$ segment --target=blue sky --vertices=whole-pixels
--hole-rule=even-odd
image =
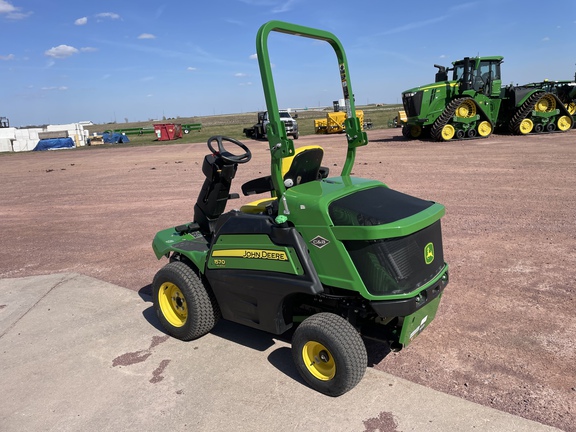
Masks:
[[[270,20],[281,20],[330,31],[338,37],[346,50],[357,104],[376,103],[400,103],[402,90],[434,81],[435,63],[446,65],[464,56],[504,55],[503,78],[505,83],[525,83],[545,79],[572,79],[575,71],[576,0],[550,0],[536,8],[522,0],[436,1],[247,0],[178,1],[70,0],[0,0],[0,116],[9,117],[12,126],[64,123],[87,120],[97,123],[133,121],[255,111],[265,108],[255,52],[255,38],[258,27]],[[268,41],[280,108],[299,108],[324,106],[341,97],[336,61],[332,49],[324,42],[273,33]]]

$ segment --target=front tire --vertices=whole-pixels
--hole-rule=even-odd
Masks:
[[[220,317],[220,311],[214,296],[210,289],[200,276],[194,270],[184,263],[176,261],[168,264],[158,271],[154,278],[152,287],[154,308],[159,319],[166,332],[175,338],[186,341],[196,339],[210,332]]]
[[[307,384],[319,392],[334,397],[342,395],[356,386],[361,380],[364,375],[367,365],[367,355],[366,348],[362,339],[354,327],[342,317],[331,313],[318,313],[304,320],[295,331],[292,340],[292,356],[298,371]]]
[[[415,139],[419,138],[422,134],[422,127],[418,125],[404,125],[402,128],[402,135],[407,139]]]

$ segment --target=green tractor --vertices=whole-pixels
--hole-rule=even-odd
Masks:
[[[521,135],[544,132],[565,132],[573,126],[572,116],[558,95],[543,88],[531,86],[512,86],[502,87],[501,68],[503,56],[486,57],[466,58],[452,63],[453,67],[448,69],[443,66],[433,65],[438,68],[435,83],[411,89],[403,92],[403,104],[408,118],[402,130],[404,138],[411,139],[424,137],[437,141],[448,141],[456,139],[486,138],[496,131]],[[452,80],[448,79],[448,72],[452,72]]]
[[[548,93],[551,93],[557,96],[559,100],[563,103],[568,112],[572,116],[573,124],[573,128],[576,121],[576,73],[574,80],[564,80],[554,81],[546,80],[524,85],[527,87],[541,89]]]
[[[448,282],[448,267],[443,258],[441,219],[445,212],[444,206],[395,191],[379,181],[350,176],[357,148],[369,144],[356,113],[346,57],[340,41],[329,32],[272,20],[261,27],[257,35],[257,54],[270,121],[267,130],[271,159],[271,174],[248,181],[240,187],[245,195],[268,194],[265,198],[243,205],[239,210],[224,211],[229,200],[240,196],[229,192],[238,166],[251,160],[251,152],[242,142],[217,135],[208,139],[209,154],[205,156],[202,167],[205,179],[194,207],[193,221],[158,232],[153,241],[153,249],[158,259],[166,256],[170,262],[157,272],[153,281],[153,303],[159,320],[168,334],[182,340],[191,340],[209,333],[220,318],[278,335],[286,334],[292,327],[292,353],[296,368],[311,388],[328,395],[338,396],[352,389],[363,377],[367,364],[366,337],[389,343],[391,349],[398,350],[410,344],[434,319],[444,290]],[[295,149],[280,119],[267,45],[268,35],[273,31],[329,42],[336,54],[347,111],[346,128],[347,148],[346,161],[339,176],[329,176],[329,169],[322,166],[323,148],[314,145]]]

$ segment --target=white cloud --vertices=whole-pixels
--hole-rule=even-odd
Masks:
[[[271,10],[272,13],[281,13],[286,12],[291,10],[296,2],[294,1],[296,0],[286,0],[281,2],[281,5],[280,5],[276,7]]]
[[[190,71],[195,71],[198,69],[195,67],[188,67],[187,70]]]
[[[6,14],[6,17],[9,19],[17,20],[26,18],[32,14],[32,12],[21,12],[21,8],[15,7],[9,2],[5,0],[0,0],[0,14]]]
[[[550,38],[549,37],[545,37],[541,40],[545,42],[551,41],[550,40]]]
[[[120,19],[120,15],[110,12],[106,12],[104,13],[99,13],[95,15],[98,18],[108,18],[114,20]]]
[[[245,26],[245,24],[244,22],[232,19],[225,19],[225,22],[227,22],[234,25],[241,26]]]
[[[60,91],[64,91],[68,90],[68,87],[64,86],[57,87],[55,86],[51,86],[49,87],[42,87],[41,90],[48,91],[56,91],[54,90]]]
[[[29,12],[25,13],[15,12],[16,13],[11,13],[7,15],[7,18],[14,20],[18,20],[26,18],[31,15],[32,15],[33,12]]]
[[[49,57],[56,58],[66,58],[78,53],[80,51],[72,46],[64,45],[60,45],[56,47],[53,47],[45,52],[44,54]]]
[[[0,55],[0,60],[8,61],[11,60],[12,60],[16,57],[12,54],[11,54],[4,56]]]
[[[248,75],[245,73],[237,73],[233,76],[238,77],[245,77]]]
[[[254,7],[263,8],[268,8],[268,7],[272,8],[270,12],[275,13],[279,13],[286,12],[292,9],[294,5],[297,1],[295,0],[284,0],[280,1],[274,0],[239,0],[244,3]]]
[[[81,17],[83,18],[78,18],[74,23],[75,25],[80,26],[87,24],[88,20],[88,18],[86,17]]]
[[[257,58],[258,58],[256,53],[251,55],[250,54],[249,59],[253,60],[257,60]]]
[[[138,39],[155,39],[156,37],[155,35],[148,33],[143,33],[138,36]]]
[[[252,84],[252,82],[242,82],[244,83],[239,83],[240,86],[251,86]]]
[[[16,10],[18,9],[8,2],[4,0],[0,0],[0,13],[10,13],[18,11]]]

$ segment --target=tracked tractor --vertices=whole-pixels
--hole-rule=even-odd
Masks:
[[[525,87],[541,89],[548,93],[551,93],[557,96],[559,100],[563,103],[568,112],[572,116],[573,124],[573,128],[576,121],[576,73],[574,80],[562,80],[556,81],[548,80],[527,84]]]
[[[409,139],[424,137],[437,141],[446,141],[458,139],[486,138],[496,131],[521,135],[544,132],[565,132],[573,126],[572,115],[557,94],[535,86],[512,86],[502,87],[501,68],[503,56],[468,58],[454,62],[452,68],[436,65],[438,69],[434,83],[404,91],[402,97],[407,119],[402,131],[404,136]],[[451,80],[448,73],[452,73]]]
[[[245,195],[266,195],[235,210],[224,211],[228,201],[240,196],[231,190],[236,171],[251,160],[251,150],[238,140],[220,136],[211,136],[201,169],[205,179],[194,207],[193,220],[158,232],[151,245],[158,259],[165,257],[170,261],[155,274],[152,286],[154,307],[160,322],[167,333],[181,340],[196,339],[208,333],[221,318],[277,335],[287,334],[292,329],[292,356],[298,371],[310,387],[329,396],[338,396],[352,389],[363,377],[367,364],[366,337],[383,341],[395,351],[407,346],[433,321],[448,280],[448,267],[443,258],[441,219],[445,212],[443,205],[396,191],[379,181],[351,176],[356,151],[368,144],[367,134],[362,131],[352,97],[352,85],[345,53],[340,41],[329,32],[272,20],[257,32],[256,47],[267,109],[270,116],[267,132],[271,160],[270,174],[244,183],[240,188]],[[322,164],[324,151],[318,144],[295,148],[280,119],[268,48],[268,36],[273,31],[327,42],[334,50],[347,109],[345,143],[346,160],[340,173],[333,176]]]

